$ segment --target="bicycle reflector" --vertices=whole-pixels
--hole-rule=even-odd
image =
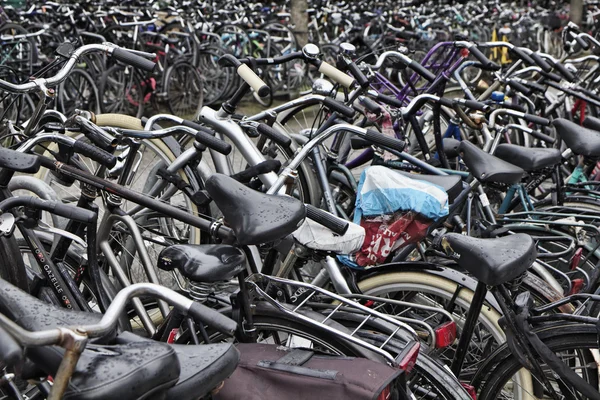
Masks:
[[[387,385],[380,393],[377,398],[377,400],[389,400],[391,397],[391,390],[390,385]]]
[[[398,368],[402,370],[407,373],[411,372],[414,367],[419,353],[420,347],[420,343],[417,341],[410,341],[406,346],[401,353],[397,356],[396,361],[397,359]]]
[[[571,281],[571,289],[568,295],[573,295],[579,293],[582,289],[584,285],[584,280],[581,278],[576,278]]]
[[[572,271],[576,269],[582,257],[582,252],[583,250],[580,246],[575,252],[571,260],[570,265],[570,270]]]
[[[468,393],[473,400],[477,400],[477,394],[475,389],[474,386],[468,384],[463,382],[461,382],[461,384],[463,387]]]
[[[449,321],[435,328],[436,339],[435,346],[437,348],[444,348],[450,346],[456,340],[457,334],[457,329],[455,321]]]

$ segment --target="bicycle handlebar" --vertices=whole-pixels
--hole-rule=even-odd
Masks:
[[[40,89],[44,90],[58,85],[66,79],[69,73],[73,70],[81,56],[88,53],[97,52],[104,52],[117,58],[135,67],[150,68],[150,62],[153,70],[155,64],[141,56],[144,55],[149,58],[154,58],[155,54],[138,52],[134,53],[110,43],[104,44],[92,44],[81,46],[73,52],[69,59],[58,72],[57,74],[49,78],[39,78],[23,84],[14,84],[0,79],[0,89],[13,93],[26,93]]]

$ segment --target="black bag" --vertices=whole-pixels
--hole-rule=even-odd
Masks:
[[[406,396],[402,386],[404,379],[398,379],[402,371],[379,362],[361,358],[342,357],[318,354],[311,350],[301,349],[290,349],[279,345],[247,343],[237,345],[241,358],[238,367],[231,377],[225,381],[223,388],[213,398],[217,400],[232,400],[251,399],[274,400],[361,399],[376,400],[381,394],[384,399],[398,399],[401,392]]]

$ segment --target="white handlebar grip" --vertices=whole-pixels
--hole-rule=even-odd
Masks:
[[[240,77],[253,88],[254,91],[261,97],[268,95],[271,89],[263,82],[261,78],[256,75],[252,69],[245,64],[241,64],[237,69],[237,72]]]
[[[341,71],[335,67],[323,61],[320,66],[318,71],[322,73],[328,77],[346,88],[350,88],[354,83],[355,79]]]

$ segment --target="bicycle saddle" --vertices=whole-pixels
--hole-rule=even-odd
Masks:
[[[464,162],[473,176],[481,182],[503,183],[509,185],[518,183],[524,173],[523,169],[489,154],[482,150],[472,143],[468,141],[460,141],[459,150]]]
[[[9,169],[10,170],[18,172],[31,173],[36,173],[40,169],[41,161],[38,156],[19,152],[17,151],[0,147],[0,167]]]
[[[443,142],[443,147],[445,155],[449,158],[455,158],[459,156],[459,149],[458,149],[461,142],[461,141],[457,140],[453,138],[444,138],[442,144]]]
[[[600,132],[580,126],[568,120],[559,118],[552,121],[557,133],[565,143],[575,154],[590,157],[600,157]],[[588,121],[588,125],[592,124]]]
[[[536,244],[528,234],[516,234],[498,238],[488,239],[479,239],[454,233],[445,234],[443,238],[449,246],[451,250],[459,255],[458,265],[467,271],[480,281],[490,286],[496,286],[514,279],[529,269],[535,260],[537,255]]]
[[[592,116],[587,116],[584,120],[582,125],[586,128],[594,130],[600,132],[600,118],[590,117]]]
[[[225,220],[235,233],[238,243],[242,245],[256,245],[280,239],[293,232],[307,216],[304,204],[296,199],[286,196],[264,194],[249,188],[224,174],[214,174],[206,181],[205,188],[223,214]]]
[[[532,148],[509,144],[501,144],[498,145],[494,154],[497,157],[513,164],[529,172],[548,167],[552,167],[561,162],[561,153],[559,149],[543,148]]]
[[[178,269],[183,276],[194,282],[203,282],[210,283],[229,280],[238,275],[245,267],[246,258],[242,251],[232,246],[224,245],[195,245],[186,244],[182,245],[175,245],[164,248],[159,255],[157,264],[158,268],[167,271]]]

